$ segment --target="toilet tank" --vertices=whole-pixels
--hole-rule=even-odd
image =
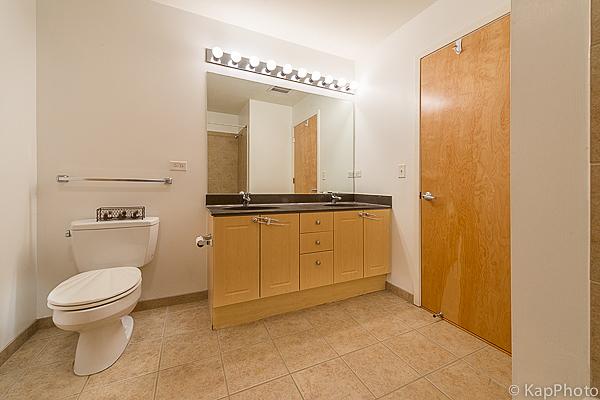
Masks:
[[[155,252],[159,227],[159,217],[147,217],[139,220],[122,220],[98,221],[91,219],[73,221],[70,226],[72,251],[79,271],[83,272],[97,269],[128,266],[141,267],[152,260]]]

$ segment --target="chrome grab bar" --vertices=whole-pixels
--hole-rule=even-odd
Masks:
[[[56,181],[60,183],[66,183],[74,181],[83,181],[106,182],[134,182],[155,183],[172,184],[174,179],[170,177],[160,178],[147,178],[116,178],[94,177],[72,177],[68,175],[57,175]]]

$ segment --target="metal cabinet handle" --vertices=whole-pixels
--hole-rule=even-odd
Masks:
[[[273,218],[267,217],[253,217],[252,222],[261,224],[266,225],[285,226],[288,224],[283,223],[279,220]]]
[[[374,214],[373,214],[366,212],[360,212],[359,215],[360,217],[371,220],[381,220]]]
[[[427,201],[431,201],[435,199],[436,198],[432,193],[428,191],[428,192],[423,193],[421,196],[421,198]]]
[[[315,263],[318,267],[319,266],[321,265],[321,261],[320,260],[316,260]]]
[[[321,244],[320,240],[316,240],[315,243],[316,245],[320,245]]]
[[[321,223],[321,221],[320,220],[316,220],[315,223],[316,225],[320,225]]]

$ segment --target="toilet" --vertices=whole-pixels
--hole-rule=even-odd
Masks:
[[[70,226],[70,239],[77,268],[80,273],[64,281],[51,291],[47,299],[47,306],[53,310],[53,321],[58,328],[79,333],[73,372],[78,375],[88,375],[100,372],[115,363],[123,352],[131,337],[134,323],[133,318],[128,315],[135,307],[140,297],[142,280],[140,268],[153,259],[158,235],[159,217],[147,217],[142,219],[126,220],[97,221],[93,219],[73,221]]]

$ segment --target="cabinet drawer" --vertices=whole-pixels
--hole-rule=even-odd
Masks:
[[[333,230],[333,212],[321,212],[317,213],[300,213],[300,233],[319,232],[329,231]]]
[[[332,250],[333,250],[333,230],[328,232],[304,233],[300,235],[300,254]]]
[[[300,290],[333,284],[333,251],[325,251],[327,252],[321,252],[300,255]]]

